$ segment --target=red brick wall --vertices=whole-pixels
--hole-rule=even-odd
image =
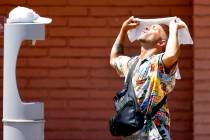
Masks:
[[[176,0],[172,1],[166,0],[153,0],[149,1],[141,0],[18,0],[0,0],[0,14],[6,16],[11,9],[18,5],[22,5],[32,8],[41,15],[53,18],[53,23],[46,28],[46,40],[37,42],[37,47],[30,47],[29,42],[25,42],[20,52],[17,67],[17,80],[22,99],[28,101],[36,100],[45,102],[45,117],[46,121],[45,140],[79,140],[83,139],[92,140],[104,140],[117,139],[110,136],[108,129],[108,120],[113,112],[113,107],[112,98],[116,91],[120,89],[122,85],[122,81],[111,68],[109,65],[109,54],[113,43],[119,31],[121,25],[123,21],[132,15],[144,18],[150,18],[172,16],[176,15],[182,18],[189,26],[192,32],[192,0]],[[193,86],[193,59],[193,49],[189,46],[183,46],[180,62],[180,67],[182,80],[178,81],[174,92],[170,94],[169,101],[171,112],[172,124],[171,131],[173,140],[192,140],[193,120],[192,112]],[[127,40],[126,54],[130,55],[139,54],[139,49],[136,44],[128,44]],[[1,58],[1,72],[2,70],[2,56]],[[1,47],[3,41],[1,38]],[[2,82],[2,74],[1,76],[1,84]],[[207,65],[202,67],[208,67]],[[207,88],[207,82],[205,87]]]
[[[210,38],[210,11],[209,7],[210,3],[210,0],[194,0],[194,38],[195,42],[194,55],[194,105],[194,134],[195,140],[209,140],[210,138],[210,108],[209,110],[210,102],[210,93],[209,95],[210,89],[210,60],[209,62],[210,56],[210,41],[209,36]]]

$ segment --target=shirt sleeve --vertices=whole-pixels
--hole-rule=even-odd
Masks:
[[[178,62],[175,62],[170,68],[166,68],[165,64],[163,62],[162,58],[164,53],[163,53],[159,55],[158,58],[159,59],[158,64],[158,78],[160,79],[161,83],[161,87],[164,92],[166,92],[166,94],[170,93],[174,89],[176,81],[176,76],[175,74],[177,70],[178,64]]]
[[[114,69],[116,70],[120,77],[125,77],[126,73],[127,75],[128,66],[128,62],[130,59],[130,57],[126,56],[119,56],[113,60]]]
[[[158,71],[161,73],[165,74],[169,76],[174,76],[177,70],[177,66],[178,62],[177,61],[169,68],[166,67],[162,59],[162,58],[164,54],[165,53],[163,53],[159,55],[158,58],[159,59],[158,62]]]

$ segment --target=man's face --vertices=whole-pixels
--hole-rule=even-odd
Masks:
[[[143,43],[149,43],[156,44],[159,40],[163,39],[167,40],[167,36],[164,30],[161,25],[156,24],[154,25],[146,26],[144,30],[142,32],[139,38],[140,42]]]

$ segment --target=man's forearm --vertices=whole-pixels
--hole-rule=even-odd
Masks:
[[[170,56],[177,56],[178,54],[179,49],[180,47],[179,48],[178,37],[178,31],[175,29],[171,31],[170,32],[168,40],[168,43],[167,43],[165,52]]]
[[[112,60],[120,55],[123,55],[124,53],[124,48],[123,43],[126,35],[126,31],[122,29],[121,28],[120,32],[117,37],[117,38],[114,43],[111,50],[110,59],[110,64]]]
[[[169,56],[173,57],[173,56],[178,58],[179,51],[180,47],[178,41],[178,31],[176,30],[172,30],[174,31],[170,31],[169,39],[168,40],[168,44],[167,42],[165,53]]]
[[[174,30],[170,30],[170,32],[168,40],[165,51],[163,61],[164,59],[164,62],[167,68],[168,67],[169,67],[175,63],[178,59],[180,52],[180,47],[178,41],[178,32],[177,30],[179,29],[172,29]]]

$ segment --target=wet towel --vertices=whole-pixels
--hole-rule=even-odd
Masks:
[[[139,21],[140,21],[140,25],[135,28],[128,31],[128,37],[131,42],[132,42],[139,39],[141,32],[145,27],[146,26],[156,24],[164,24],[169,25],[170,21],[175,17],[169,17],[165,18],[160,18],[150,19],[146,19],[134,18]],[[190,35],[187,25],[184,23],[185,24],[185,28],[182,28],[178,30],[178,41],[180,45],[183,44],[193,44],[193,41]],[[179,22],[181,21],[176,21]]]

